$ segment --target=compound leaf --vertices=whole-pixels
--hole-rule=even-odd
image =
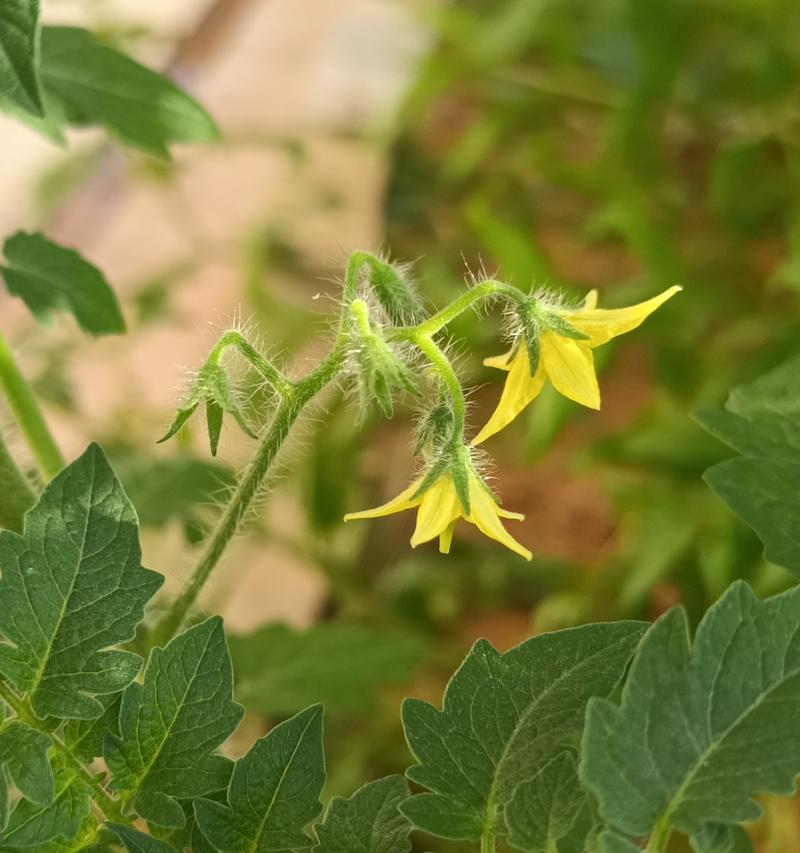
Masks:
[[[583,804],[584,796],[577,773],[577,765],[572,752],[564,751],[547,763],[534,777],[519,784],[505,809],[505,817],[509,835],[509,844],[516,849],[533,853],[553,850],[553,844],[569,832]]]
[[[9,292],[21,298],[40,322],[47,321],[53,313],[62,310],[70,312],[84,331],[94,335],[125,332],[125,326],[115,294],[99,270],[73,250],[62,247],[39,234],[19,231],[4,242],[5,263],[0,269]]]
[[[106,826],[115,834],[128,853],[178,853],[176,848],[165,842],[143,833],[128,826],[110,823]]]
[[[407,783],[402,776],[394,775],[366,784],[348,798],[335,798],[331,802],[323,822],[316,827],[318,842],[312,853],[407,853],[411,848],[409,837],[411,825],[407,818],[399,811],[399,806],[409,795]]]
[[[329,623],[299,631],[282,624],[270,624],[248,635],[230,637],[230,645],[236,677],[237,696],[245,705],[267,713],[293,713],[315,702],[321,702],[328,711],[365,711],[374,705],[377,692],[383,685],[400,683],[409,679],[423,652],[422,644],[415,637],[396,631],[378,630],[342,623]]]
[[[34,116],[42,117],[43,109],[38,76],[39,46],[39,0],[4,0],[0,7],[0,95],[18,107]]]
[[[691,836],[690,841],[694,853],[753,853],[753,845],[745,831],[739,825],[707,824],[698,832]]]
[[[48,114],[57,117],[63,124],[103,126],[123,143],[166,158],[169,144],[213,141],[218,138],[218,131],[212,118],[195,100],[164,77],[148,69],[124,54],[100,42],[88,31],[71,27],[43,27],[41,39],[41,76]]]
[[[163,577],[142,567],[136,514],[99,446],[93,445],[50,483],[35,506],[27,513],[23,535],[5,531],[0,534],[0,632],[6,640],[0,644],[0,673],[14,685],[38,716],[89,719],[101,716],[105,706],[94,696],[117,692],[130,683],[139,671],[141,660],[137,654],[108,648],[132,639],[143,616],[144,606],[162,584]]]
[[[310,847],[310,840],[304,829],[321,811],[319,797],[326,778],[322,742],[322,708],[318,705],[307,709],[280,724],[258,741],[245,756],[236,763],[230,782],[227,805],[207,799],[195,800],[195,815],[200,830],[213,847],[224,853],[285,853]]]
[[[410,699],[403,704],[403,721],[409,746],[418,762],[406,775],[430,791],[410,798],[400,808],[418,828],[447,838],[477,841],[487,828],[499,835],[507,835],[505,811],[519,785],[532,779],[582,732],[585,706],[591,696],[608,696],[617,684],[646,626],[641,623],[621,622],[580,627],[538,636],[501,655],[485,640],[478,641],[447,687],[442,712],[426,702]]]
[[[107,735],[104,746],[105,759],[112,774],[111,787],[145,819],[160,826],[182,827],[186,820],[177,799],[197,797],[226,787],[233,763],[214,751],[238,726],[244,709],[232,700],[232,669],[221,618],[213,617],[189,629],[175,638],[164,648],[155,648],[151,654],[141,683],[130,684],[123,695],[120,712],[120,735]]]
[[[583,746],[582,776],[585,784],[598,800],[601,815],[611,825],[633,837],[649,834],[656,824],[666,822],[688,834],[699,833],[706,823],[736,823],[756,819],[762,811],[752,797],[758,793],[790,794],[794,789],[794,779],[800,770],[800,743],[796,736],[796,720],[800,713],[800,587],[760,602],[746,584],[737,581],[706,614],[691,645],[685,611],[675,607],[653,624],[639,647],[619,705],[605,699],[590,700]]]

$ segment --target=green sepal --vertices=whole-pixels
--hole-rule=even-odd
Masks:
[[[192,415],[199,405],[199,400],[190,402],[178,409],[176,416],[165,434],[155,442],[160,443],[165,442],[174,436],[182,428]]]
[[[462,444],[454,454],[453,462],[451,466],[451,474],[456,492],[463,509],[465,516],[469,516],[471,511],[469,491],[469,486],[470,476],[476,476],[465,447]]]
[[[534,377],[537,372],[539,366],[541,351],[539,332],[538,325],[535,330],[526,330],[524,334],[524,339],[529,361],[529,366],[530,376]]]
[[[447,470],[450,465],[451,461],[450,457],[448,453],[443,453],[428,469],[419,487],[412,497],[413,500],[419,497],[433,485]]]
[[[550,311],[542,312],[541,318],[542,323],[545,327],[559,335],[565,337],[575,340],[589,340],[589,336],[584,333],[579,331],[560,315]]]
[[[400,270],[391,264],[372,259],[369,265],[368,277],[373,293],[393,324],[399,326],[409,325],[418,321],[422,313],[422,306],[411,284],[405,278]]]
[[[209,399],[206,402],[206,418],[210,449],[212,456],[216,456],[224,417],[224,410],[215,400]]]

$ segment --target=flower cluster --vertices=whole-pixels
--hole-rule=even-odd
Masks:
[[[550,305],[547,301],[518,291],[512,295],[515,332],[511,350],[503,355],[485,360],[485,364],[508,372],[499,403],[486,424],[468,444],[464,439],[463,396],[446,357],[431,339],[438,330],[437,317],[447,322],[447,309],[416,327],[398,330],[400,338],[417,345],[429,359],[451,394],[450,404],[436,404],[422,423],[417,450],[430,446],[422,473],[398,496],[378,507],[345,515],[345,521],[374,518],[417,508],[416,526],[411,539],[412,548],[438,537],[440,552],[449,553],[456,521],[461,518],[528,560],[532,553],[509,534],[501,519],[524,519],[523,515],[504,510],[480,473],[475,461],[475,447],[508,425],[537,397],[548,379],[559,393],[591,409],[600,409],[600,392],[591,350],[640,325],[650,314],[682,288],[674,286],[649,300],[620,309],[598,309],[596,290],[589,293],[580,308]],[[498,284],[496,288],[485,287],[487,293],[508,294],[508,287]]]

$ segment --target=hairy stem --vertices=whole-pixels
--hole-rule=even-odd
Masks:
[[[430,362],[446,386],[452,402],[454,422],[453,433],[454,439],[462,437],[465,427],[466,405],[464,393],[459,380],[449,360],[445,354],[428,334],[416,332],[408,335],[408,340],[420,349]]]
[[[6,682],[0,680],[0,698],[14,713],[17,719],[34,729],[47,735],[53,743],[53,748],[77,774],[78,778],[89,793],[97,809],[108,819],[123,823],[131,822],[125,817],[120,803],[105,790],[99,778],[78,759],[61,739],[47,724],[39,719],[28,707],[26,702],[14,692]]]
[[[218,362],[224,351],[231,346],[237,348],[247,360],[278,393],[285,397],[291,395],[293,391],[293,385],[271,362],[259,353],[257,349],[250,344],[241,333],[236,330],[228,330],[220,339],[210,353],[208,361]]]
[[[493,280],[488,280],[476,285],[443,309],[413,328],[414,331],[430,336],[441,330],[466,310],[482,300],[496,296],[500,296],[521,305],[528,303],[528,298],[524,293],[514,286]],[[411,330],[397,330],[401,332]]]
[[[38,466],[46,479],[52,479],[64,466],[64,460],[53,439],[31,390],[29,385],[17,366],[9,345],[5,338],[0,333],[0,385],[5,393],[13,413],[32,451]]]
[[[662,818],[655,826],[646,845],[644,853],[666,853],[672,833],[672,827],[667,818]]]
[[[303,380],[291,386],[291,391],[284,395],[272,422],[258,448],[254,457],[235,490],[201,556],[199,561],[185,588],[153,630],[151,640],[154,645],[163,645],[180,630],[203,588],[219,562],[222,555],[258,496],[260,488],[289,432],[303,409],[339,372],[344,358],[342,347],[336,346],[317,368]]]
[[[25,512],[32,507],[36,500],[36,495],[28,480],[15,463],[1,434],[0,435],[0,494],[2,498],[0,502],[0,526],[16,532],[21,532],[23,527],[23,520]]]
[[[480,849],[481,853],[496,853],[496,845],[493,827],[487,827],[484,831],[481,837]]]

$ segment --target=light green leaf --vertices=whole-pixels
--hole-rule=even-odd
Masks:
[[[0,94],[18,107],[35,116],[42,116],[43,112],[38,75],[39,47],[39,0],[4,0],[0,6]]]
[[[3,249],[6,261],[0,270],[10,293],[20,297],[41,323],[48,321],[54,312],[67,311],[73,315],[80,326],[87,333],[99,335],[125,332],[125,326],[116,297],[100,271],[73,250],[62,247],[39,234],[20,231],[6,240]]]
[[[597,843],[597,853],[640,853],[640,847],[622,836],[612,831],[604,831],[599,835]]]
[[[179,827],[185,823],[185,817],[177,799],[200,796],[226,787],[233,763],[214,751],[238,726],[244,709],[232,701],[232,671],[221,619],[215,616],[175,637],[164,649],[157,648],[151,653],[142,683],[131,684],[123,694],[120,715],[120,736],[108,735],[104,747],[105,758],[112,775],[111,787],[144,818],[157,825]]]
[[[7,642],[0,643],[0,673],[16,687],[38,716],[88,719],[100,716],[105,708],[94,696],[117,692],[129,684],[140,670],[139,655],[109,648],[132,639],[143,616],[144,606],[162,584],[163,577],[142,567],[135,512],[98,445],[93,445],[50,483],[35,506],[26,515],[24,534],[0,533],[0,632]]]
[[[642,623],[623,622],[580,627],[538,636],[501,655],[485,640],[478,641],[447,687],[442,712],[420,700],[405,700],[402,716],[409,745],[418,763],[406,775],[431,791],[410,798],[401,808],[418,828],[447,838],[477,841],[487,828],[501,836],[507,834],[504,812],[519,785],[533,778],[582,731],[586,704],[592,696],[608,696],[617,684],[646,626]]]
[[[583,804],[584,794],[578,778],[576,761],[572,753],[564,751],[547,763],[534,777],[519,784],[505,810],[505,818],[508,830],[508,843],[515,849],[535,853],[552,851],[553,844],[569,832]]]
[[[409,795],[407,784],[402,776],[394,775],[366,784],[348,798],[335,798],[331,802],[323,822],[316,826],[318,842],[313,849],[313,853],[405,853],[411,849],[409,838],[411,824],[401,813],[398,807]]]
[[[32,848],[39,850],[48,842],[56,838],[67,843],[77,836],[90,811],[89,798],[85,786],[81,783],[76,784],[76,771],[66,767],[62,761],[55,759],[53,763],[55,774],[55,796],[48,805],[37,804],[27,799],[21,800],[11,813],[6,829],[0,835],[0,848]]]
[[[50,737],[31,728],[19,720],[13,719],[0,723],[0,787],[5,788],[7,778],[13,784],[24,798],[40,805],[46,805],[52,802],[55,794],[55,784],[48,757],[48,751],[52,743]],[[8,819],[7,808],[7,790],[0,790],[0,829],[4,828]]]
[[[127,826],[109,822],[108,827],[119,839],[128,853],[178,853],[177,849],[165,842],[147,835]]]
[[[708,824],[692,836],[690,840],[692,849],[696,853],[753,853],[753,846],[747,834],[739,825]]]
[[[325,779],[324,759],[322,745],[322,706],[312,706],[279,725],[258,741],[245,756],[236,763],[228,791],[228,806],[206,799],[195,800],[195,814],[200,830],[214,848],[223,853],[284,853],[310,847],[310,839],[303,829],[322,811],[319,798]]]
[[[41,39],[41,77],[47,111],[62,118],[64,123],[75,125],[101,125],[125,144],[162,156],[168,156],[168,147],[174,143],[191,143],[212,141],[218,139],[218,131],[212,118],[196,101],[164,77],[146,68],[127,56],[100,42],[86,30],[69,27],[43,27]]]
[[[800,473],[800,356],[796,356],[753,383],[736,388],[730,394],[724,410],[698,412],[695,417],[705,429],[741,454],[711,467],[704,475],[706,482],[728,505],[735,514],[754,529],[764,543],[766,558],[800,576],[800,499],[796,487]]]
[[[794,776],[800,772],[800,743],[796,736],[796,720],[800,713],[800,587],[759,602],[746,584],[737,581],[706,614],[691,645],[685,611],[675,607],[653,625],[639,647],[619,705],[604,699],[593,699],[589,705],[583,747],[582,775],[585,784],[598,800],[601,815],[611,825],[631,836],[647,835],[657,823],[667,822],[684,833],[697,833],[708,822],[733,823],[757,819],[762,810],[752,798],[757,793],[790,794],[794,789]]]
[[[229,640],[234,666],[237,697],[246,705],[266,713],[293,713],[316,702],[324,704],[327,711],[367,710],[374,705],[375,695],[383,685],[407,682],[422,655],[423,648],[419,639],[404,633],[388,630],[378,630],[342,623],[329,623],[299,631],[282,624],[270,624],[249,635],[233,636]]]

